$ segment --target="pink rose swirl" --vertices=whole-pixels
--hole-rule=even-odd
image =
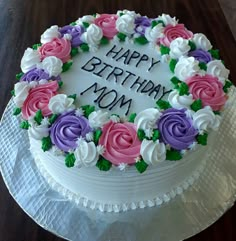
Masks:
[[[48,105],[49,101],[51,97],[57,94],[58,85],[57,81],[53,81],[51,82],[46,84],[40,85],[30,90],[28,95],[25,101],[24,102],[22,109],[22,115],[24,119],[28,119],[29,117],[34,115],[39,109],[42,111],[43,116],[47,116],[53,113],[49,110]]]
[[[203,106],[210,106],[214,111],[218,111],[219,110],[223,107],[226,102],[227,98],[223,90],[223,84],[217,79],[219,78],[206,74],[208,75],[202,76],[197,75],[187,79],[186,82],[188,84],[190,93],[192,94],[194,99],[201,99],[202,101]]]
[[[179,37],[181,37],[185,39],[189,39],[193,37],[193,33],[185,28],[184,24],[178,24],[174,26],[172,25],[167,25],[164,30],[164,35],[166,36],[160,39],[160,44],[161,44],[165,46],[169,47],[171,42],[175,39]]]
[[[63,63],[67,62],[71,57],[70,55],[71,49],[71,45],[70,41],[63,38],[54,38],[52,41],[44,44],[39,48],[39,52],[41,56],[41,60],[49,56],[54,56],[62,60]]]
[[[120,163],[133,164],[135,163],[135,159],[140,155],[140,151],[141,143],[137,136],[136,130],[136,126],[134,124],[126,122],[124,123],[115,123],[111,121],[103,126],[102,130],[102,134],[99,140],[99,145],[104,145],[105,149],[103,156],[105,158],[114,164],[119,165]]]
[[[94,20],[94,24],[95,24],[102,29],[103,33],[104,36],[110,39],[112,39],[117,33],[118,32],[116,28],[116,21],[118,17],[117,15],[111,14],[101,14],[99,17]]]

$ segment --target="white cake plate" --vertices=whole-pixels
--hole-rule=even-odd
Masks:
[[[206,228],[217,220],[228,209],[232,206],[236,198],[236,121],[236,91],[233,91],[224,115],[224,120],[221,126],[217,140],[212,151],[202,174],[193,186],[188,189],[182,194],[177,196],[169,202],[157,207],[148,208],[119,213],[104,213],[84,208],[65,198],[51,188],[39,172],[29,151],[29,143],[26,131],[19,129],[19,122],[17,118],[12,115],[14,105],[12,99],[9,103],[4,113],[0,127],[0,169],[4,180],[12,196],[25,212],[37,223],[45,229],[55,234],[68,240],[77,241],[151,241],[173,241],[182,240],[194,235]]]

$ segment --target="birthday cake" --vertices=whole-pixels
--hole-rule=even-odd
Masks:
[[[228,79],[229,71],[220,59],[218,50],[214,49],[205,35],[201,33],[194,34],[175,19],[165,13],[155,18],[149,18],[128,10],[123,10],[113,14],[101,14],[87,15],[64,27],[52,26],[41,35],[40,43],[26,49],[21,61],[21,73],[17,74],[17,82],[12,93],[16,107],[13,114],[18,116],[22,119],[20,127],[28,130],[31,152],[40,171],[52,187],[77,203],[101,211],[116,212],[159,205],[182,193],[186,189],[198,178],[203,168],[221,120],[231,83]]]

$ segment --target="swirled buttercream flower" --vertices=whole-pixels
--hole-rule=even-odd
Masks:
[[[171,25],[175,26],[178,22],[179,21],[175,19],[177,18],[175,17],[172,18],[170,15],[166,14],[163,14],[156,19],[159,20],[164,21],[162,22],[166,25],[164,26]]]
[[[97,18],[95,18],[94,23],[95,24],[102,29],[103,35],[109,39],[112,39],[117,33],[118,32],[116,28],[116,21],[118,18],[118,16],[114,14],[102,14]]]
[[[130,35],[134,33],[135,25],[135,20],[134,16],[127,14],[125,14],[121,16],[117,19],[116,24],[116,29],[120,32],[125,34]]]
[[[180,58],[182,56],[187,55],[188,51],[189,53],[190,47],[188,43],[188,40],[185,39],[181,37],[179,37],[175,39],[170,43],[170,57],[176,59]]]
[[[32,82],[33,81],[39,81],[44,79],[45,80],[49,80],[51,79],[48,73],[47,73],[42,69],[35,68],[31,70],[26,73],[21,77],[20,81]]]
[[[51,110],[49,110],[48,105],[49,101],[51,97],[57,94],[58,85],[57,81],[53,81],[51,82],[46,84],[40,85],[30,90],[27,97],[24,102],[22,108],[22,115],[24,119],[28,119],[29,117],[34,115],[39,109],[42,111],[43,116],[47,116],[51,114]]]
[[[54,25],[52,26],[45,31],[41,36],[41,38],[40,42],[43,44],[50,42],[55,38],[58,38],[60,34],[58,28],[58,26],[56,25]]]
[[[58,147],[60,149],[66,152],[70,150],[74,150],[77,146],[77,141],[79,137],[85,138],[86,134],[92,131],[92,129],[89,125],[88,121],[85,117],[81,116],[77,116],[75,115],[75,111],[71,111],[60,115],[52,125],[50,129],[50,136],[52,143]]]
[[[210,42],[204,34],[200,33],[197,33],[193,35],[193,39],[192,40],[195,44],[197,48],[197,49],[201,49],[207,51],[211,49],[212,47],[211,43]]]
[[[95,128],[102,127],[105,123],[109,121],[109,116],[108,112],[102,111],[103,110],[99,110],[97,111],[93,111],[88,117],[89,122],[91,127]]]
[[[175,39],[179,37],[182,37],[184,39],[188,39],[192,38],[193,34],[193,33],[185,28],[184,24],[178,24],[174,26],[172,25],[167,25],[164,29],[164,37],[160,39],[160,43],[165,46],[169,47],[171,42]]]
[[[81,39],[81,35],[83,34],[84,30],[84,28],[83,27],[78,25],[79,26],[75,26],[67,25],[59,29],[60,34],[61,32],[62,38],[65,34],[69,34],[71,37],[71,45],[72,47],[76,47],[80,46],[83,42]]]
[[[194,100],[201,99],[203,106],[208,106],[208,105],[215,111],[221,110],[221,109],[224,105],[227,99],[225,94],[223,90],[223,86],[221,82],[215,77],[211,75],[206,74],[205,76],[201,76],[197,75],[189,78],[186,81],[189,87],[189,91],[193,96]]]
[[[54,38],[52,41],[44,44],[39,48],[39,52],[42,60],[49,56],[54,56],[60,59],[63,63],[67,62],[70,58],[71,46],[70,41],[63,38]]]
[[[151,26],[151,19],[145,16],[139,16],[141,17],[137,17],[135,20],[135,32],[143,36],[145,35],[145,32],[146,28]]]
[[[159,24],[152,28],[151,27],[147,27],[145,31],[145,36],[149,42],[154,43],[158,42],[158,39],[162,38],[164,36],[163,34],[163,30],[164,28],[162,24],[160,22]]]
[[[40,55],[38,51],[36,50],[30,49],[32,48],[27,48],[25,51],[23,56],[21,60],[21,68],[23,73],[25,73],[34,68],[35,68],[38,63],[40,63]]]
[[[99,145],[105,146],[105,152],[102,156],[117,166],[121,163],[131,164],[135,163],[135,159],[140,155],[140,149],[141,143],[137,136],[136,130],[136,126],[132,123],[127,122],[123,123],[115,123],[111,121],[103,126],[102,130],[102,134],[99,140]]]
[[[195,49],[197,50],[192,51],[191,50],[188,54],[189,57],[193,57],[200,62],[206,63],[206,64],[211,61],[212,61],[212,57],[210,53],[204,50],[200,49]]]
[[[29,93],[30,89],[30,87],[27,82],[19,82],[15,84],[14,89],[15,96],[13,97],[14,103],[15,103],[17,107],[22,107],[24,102],[26,99]]]
[[[63,62],[58,58],[54,56],[51,56],[44,58],[42,62],[38,64],[37,63],[37,67],[42,69],[46,71],[45,72],[49,74],[50,77],[57,76],[60,74],[61,74],[62,70]],[[58,79],[57,77],[56,79]]]
[[[180,96],[178,91],[176,90],[174,90],[169,93],[168,100],[170,104],[173,108],[180,109],[185,108],[190,109],[190,106],[193,102],[194,101],[192,96],[191,94],[189,95],[182,95]]]
[[[196,135],[198,134],[197,130],[193,127],[191,119],[187,117],[185,113],[186,109],[182,109],[180,110],[172,108],[165,110],[160,118],[157,123],[158,128],[161,134],[161,141],[162,141],[166,144],[168,144],[173,148],[177,150],[183,150],[188,148],[195,140]]]

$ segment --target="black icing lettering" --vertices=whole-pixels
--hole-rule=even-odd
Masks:
[[[102,61],[100,61],[102,60],[96,57],[92,57],[85,65],[80,68],[86,71],[91,72],[95,70],[96,66],[101,64]]]
[[[156,93],[154,97],[155,100],[156,98],[159,93],[162,86],[159,84],[158,85],[154,87],[154,88],[149,94],[150,97],[152,94],[152,93]]]
[[[136,51],[134,51],[131,55],[130,57],[126,63],[127,64],[129,65],[131,60],[134,59],[136,59],[140,57],[140,53]]]
[[[120,68],[116,67],[114,67],[114,68],[111,72],[107,77],[106,80],[109,80],[109,77],[110,79],[113,75],[115,80],[116,84],[118,81],[118,76],[121,76],[122,75],[124,71]]]
[[[128,114],[131,106],[132,100],[133,99],[130,99],[126,101],[125,100],[125,95],[122,95],[118,100],[113,103],[109,109],[110,110],[112,110],[114,106],[118,104],[120,101],[120,103],[119,107],[121,108],[126,105],[128,105],[125,114],[126,115]]]
[[[127,64],[127,59],[130,53],[130,50],[128,50],[124,52],[120,57],[115,60],[118,61],[123,58],[124,58],[124,59],[123,63],[126,64]]]
[[[95,104],[98,100],[99,102],[99,100],[105,91],[106,91],[107,87],[103,87],[98,89],[98,85],[95,81],[95,83],[79,94],[82,95],[83,95],[83,94],[91,89],[92,89],[94,94],[95,93],[102,91],[101,92],[98,97],[98,98],[94,100]]]
[[[97,72],[94,72],[92,73],[98,76],[101,77],[103,76],[101,75],[104,70],[108,68],[106,67],[112,68],[112,66],[103,62],[104,66],[102,69]]]
[[[134,86],[138,85],[139,86],[137,90],[135,91],[138,92],[141,87],[148,81],[146,80],[144,80],[139,82],[140,77],[139,76],[131,86],[130,88],[131,90]]]
[[[136,76],[136,75],[128,71],[125,72],[129,74],[125,77],[125,78],[121,84],[123,86],[128,79],[132,76]]]
[[[151,58],[151,65],[148,70],[149,72],[154,66],[155,65],[157,64],[160,63],[160,60],[159,60],[155,62],[154,58]]]
[[[107,93],[103,94],[103,96],[99,99],[98,105],[100,108],[108,108],[109,106],[112,105],[116,100],[117,99],[117,95],[119,94],[115,90],[110,90],[110,91],[108,91]],[[109,101],[105,99],[105,101],[104,98],[106,98],[107,97],[109,99],[109,98],[113,98],[113,100],[111,101],[110,100]],[[104,104],[103,106],[103,104],[102,101],[104,100],[104,102],[108,102],[108,104],[107,105]],[[114,94],[114,97],[112,96]],[[107,97],[109,95],[109,97]],[[111,96],[111,97],[110,97]]]
[[[107,56],[112,55],[113,60],[115,58],[116,58],[123,49],[123,47],[122,47],[118,50],[116,50],[116,45],[114,45],[111,50],[107,52],[106,56],[109,57]]]
[[[158,100],[162,99],[165,95],[171,92],[173,90],[169,90],[165,91],[165,86],[162,86],[162,90],[163,90],[162,94],[158,99]]]
[[[149,59],[149,57],[145,54],[143,54],[139,60],[136,65],[137,68],[141,62],[144,61],[148,61]]]
[[[146,93],[153,89],[155,85],[154,84],[150,79],[145,86],[144,86],[140,92],[142,93]]]

